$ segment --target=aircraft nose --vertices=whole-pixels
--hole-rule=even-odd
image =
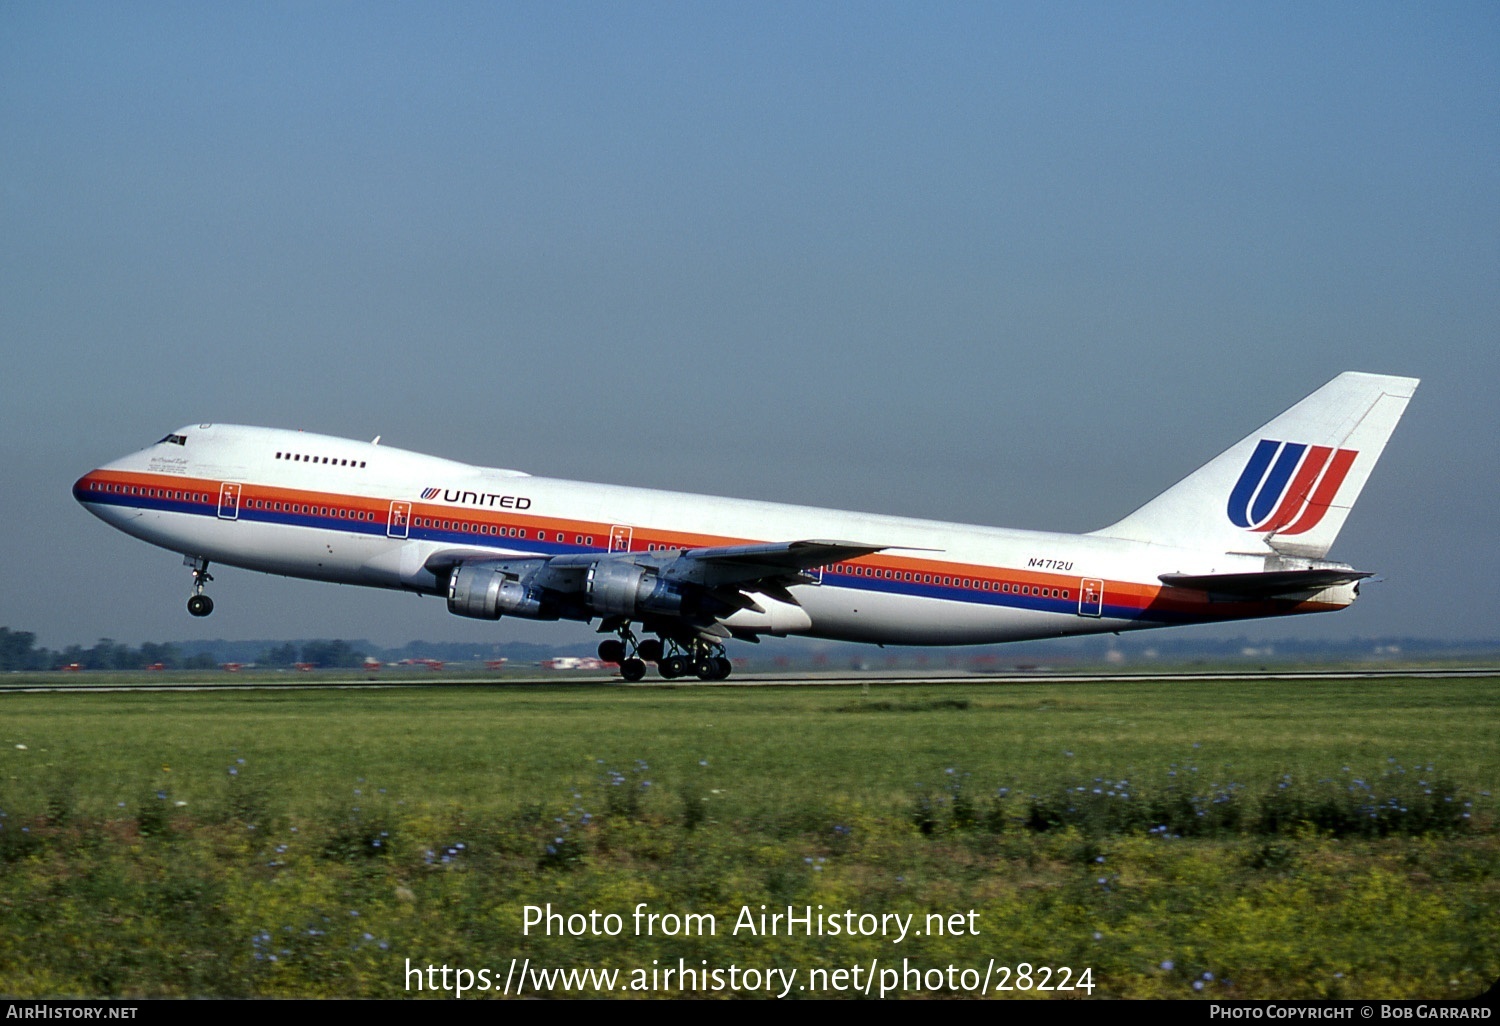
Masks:
[[[81,503],[86,503],[91,500],[94,492],[95,476],[98,470],[93,470],[81,477],[72,485],[72,493],[75,500]]]

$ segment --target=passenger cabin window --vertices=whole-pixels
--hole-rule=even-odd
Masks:
[[[324,456],[278,451],[275,455],[275,459],[297,462],[308,462],[322,465],[341,466],[356,469],[363,469],[367,467],[367,461],[338,458],[332,458]]]

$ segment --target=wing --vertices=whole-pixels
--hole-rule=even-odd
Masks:
[[[426,566],[433,574],[447,574],[449,610],[460,615],[493,619],[505,614],[540,619],[605,619],[604,630],[628,621],[641,621],[648,629],[671,636],[721,638],[733,635],[751,640],[760,633],[782,633],[809,622],[790,588],[817,581],[806,571],[892,547],[855,542],[814,539],[785,542],[642,552],[584,553],[545,557],[480,555],[476,550],[451,550],[429,557]],[[736,616],[742,624],[725,624]]]
[[[684,551],[669,567],[669,576],[711,587],[778,580],[784,583],[799,583],[804,571],[880,551],[890,546],[870,545],[844,541],[802,540],[790,542],[702,548]]]

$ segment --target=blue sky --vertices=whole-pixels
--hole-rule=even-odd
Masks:
[[[1492,4],[190,4],[20,3],[0,9],[0,330],[9,360],[0,384],[0,520],[7,532],[0,625],[37,631],[43,643],[205,637],[575,639],[576,627],[453,619],[439,601],[222,571],[209,622],[185,616],[188,576],[175,557],[109,531],[72,502],[68,485],[86,469],[203,419],[300,427],[538,473],[1019,527],[1089,530],[1117,519],[1343,369],[1418,375],[1423,385],[1332,554],[1387,578],[1344,614],[1247,627],[1255,636],[1495,636],[1500,273],[1500,10]]]

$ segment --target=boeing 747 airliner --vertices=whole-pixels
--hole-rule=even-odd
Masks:
[[[205,617],[214,607],[204,590],[211,562],[274,574],[443,595],[451,612],[465,617],[600,620],[600,656],[637,681],[654,662],[663,678],[723,679],[731,672],[723,641],[789,635],[904,645],[977,644],[1328,611],[1352,604],[1367,573],[1324,558],[1418,384],[1417,379],[1346,372],[1124,519],[1086,535],[1012,530],[548,479],[516,471],[478,467],[381,445],[295,431],[205,423],[179,428],[147,448],[91,471],[73,485],[76,499],[110,526],[184,556],[194,578],[188,612]]]

